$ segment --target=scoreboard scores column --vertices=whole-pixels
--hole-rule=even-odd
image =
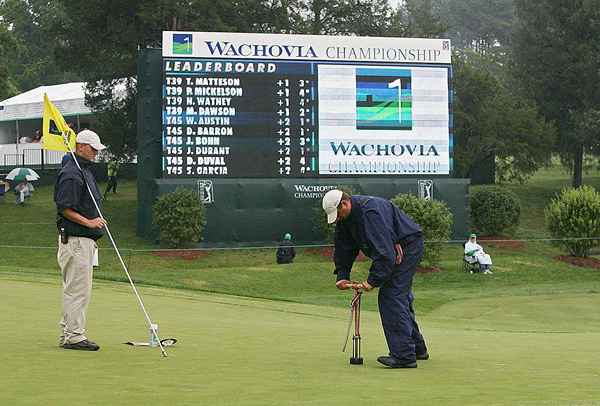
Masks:
[[[169,58],[164,60],[163,107],[163,175],[168,176],[253,177],[292,177],[315,176],[318,168],[318,142],[316,109],[317,89],[316,75],[311,71],[313,65],[300,63],[231,61],[218,62],[214,60]]]

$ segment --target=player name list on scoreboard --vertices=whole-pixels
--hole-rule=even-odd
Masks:
[[[183,58],[168,58],[163,61],[164,80],[163,87],[163,170],[164,176],[257,177],[292,177],[315,176],[318,166],[318,139],[316,118],[317,82],[311,64],[288,62],[255,62],[228,60],[223,61]]]

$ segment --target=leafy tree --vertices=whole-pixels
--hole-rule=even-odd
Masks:
[[[351,34],[373,36],[381,36],[386,35],[389,25],[389,21],[392,11],[387,0],[290,0],[281,2],[287,6],[293,32],[317,35],[346,35]]]
[[[453,42],[454,48],[472,50],[480,54],[503,53],[510,42],[510,37],[514,23],[514,9],[513,0],[439,0],[440,15],[444,16],[444,20],[448,26],[447,34]]]
[[[597,0],[574,0],[567,2],[556,0],[542,0],[533,2],[524,0],[515,0],[517,23],[512,45],[514,57],[514,73],[521,81],[528,92],[536,101],[543,115],[548,119],[556,123],[559,135],[556,149],[564,163],[570,164],[572,171],[572,185],[578,188],[582,183],[582,174],[584,153],[596,153],[600,147],[597,122],[597,107],[600,103],[600,45],[600,8]]]
[[[241,1],[233,0],[191,0],[187,1],[147,0],[132,2],[93,0],[59,0],[60,8],[64,13],[60,15],[60,24],[53,25],[53,34],[58,44],[56,51],[59,66],[75,71],[87,82],[86,101],[98,117],[98,128],[107,138],[107,143],[114,154],[126,156],[136,149],[136,108],[135,103],[136,85],[135,80],[137,65],[138,49],[145,47],[161,47],[163,30],[222,31],[273,31],[280,28],[274,24],[281,24],[281,7],[279,2],[260,0]],[[124,93],[113,91],[116,83],[126,84]]]
[[[136,152],[136,122],[137,118],[136,101],[137,88],[135,78],[126,78],[128,79],[100,81],[88,83],[86,91],[86,100],[88,104],[94,106],[96,113],[96,130],[102,135],[102,139],[109,147],[110,153],[121,158],[132,159]]]
[[[440,38],[447,29],[447,27],[440,17],[440,12],[438,6],[434,0],[406,0],[395,10],[392,16],[391,21],[390,36],[425,38]]]
[[[87,102],[100,118],[98,125],[102,126],[110,120],[117,120],[122,128],[114,128],[113,134],[122,134],[128,140],[119,142],[119,135],[110,135],[109,144],[113,150],[126,152],[135,149],[135,138],[130,135],[135,132],[135,117],[132,102],[136,86],[130,79],[136,77],[137,49],[150,46],[160,47],[163,30],[267,32],[383,36],[394,35],[406,21],[398,19],[392,30],[392,9],[387,0],[217,0],[143,0],[136,2],[128,2],[97,0],[57,0],[54,5],[56,20],[51,33],[57,44],[55,51],[59,67],[74,71],[88,83],[88,93]],[[428,15],[416,0],[409,0],[403,11],[415,34],[430,30],[421,14]],[[109,91],[115,79],[127,79],[130,83],[127,96],[120,101],[114,101],[114,92]]]
[[[0,100],[4,100],[16,94],[17,90],[12,79],[7,61],[9,60],[9,55],[14,47],[16,46],[16,41],[11,33],[7,28],[5,23],[0,19]]]
[[[555,134],[552,126],[540,117],[534,105],[519,94],[514,88],[509,90],[488,69],[483,57],[467,52],[466,56],[454,55],[454,82],[455,99],[454,103],[455,175],[465,177],[471,177],[478,166],[478,161],[495,160],[499,181],[517,180],[523,182],[542,166],[548,163]]]
[[[62,83],[79,80],[79,77],[70,70],[68,66],[58,66],[54,55],[54,51],[58,44],[55,38],[50,33],[52,27],[56,24],[60,24],[62,9],[58,2],[50,2],[39,0],[6,0],[0,2],[0,14],[4,23],[9,27],[15,42],[6,53],[6,65],[18,89],[24,91],[43,85]]]

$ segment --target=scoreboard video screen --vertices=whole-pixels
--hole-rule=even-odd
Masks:
[[[163,177],[217,177],[246,178],[386,176],[412,175],[448,175],[451,170],[451,85],[450,44],[449,40],[258,34],[179,32],[163,32],[163,96],[162,103]]]

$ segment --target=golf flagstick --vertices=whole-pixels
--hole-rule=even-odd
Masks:
[[[109,229],[108,225],[90,188],[84,177],[84,183],[85,183],[89,194],[99,215],[105,222],[105,229],[113,246],[134,293],[144,314],[144,315],[149,326],[157,340],[163,357],[167,357],[167,354],[162,344],[154,325],[151,320],[147,311],[130,275],[117,246]],[[83,175],[83,171],[78,162],[75,155],[68,142],[68,134],[63,131],[63,140],[76,165]]]
[[[360,304],[362,293],[363,293],[361,289],[355,289],[354,295],[350,307],[350,319],[348,325],[345,342],[343,348],[343,352],[345,352],[353,319],[355,323],[355,331],[352,340],[352,347],[353,351],[350,360],[350,364],[355,365],[359,365],[363,364],[363,359],[361,356],[361,347],[360,324]]]

